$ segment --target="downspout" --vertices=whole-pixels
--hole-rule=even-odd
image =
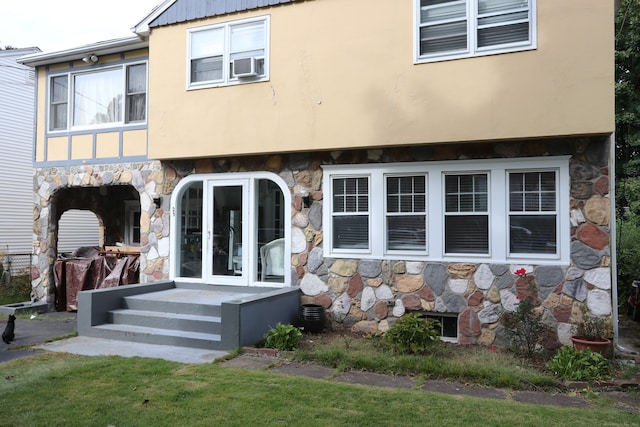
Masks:
[[[631,353],[630,351],[619,344],[619,328],[617,276],[617,231],[615,180],[616,173],[615,166],[615,132],[609,137],[610,147],[610,167],[609,174],[610,178],[609,182],[610,212],[610,243],[611,273],[611,286],[613,318],[613,340],[614,348],[623,353]]]

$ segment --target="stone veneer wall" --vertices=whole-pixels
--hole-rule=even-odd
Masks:
[[[153,199],[170,193],[171,189],[164,184],[175,180],[175,176],[166,177],[160,162],[141,162],[137,163],[119,163],[85,166],[63,166],[47,168],[36,168],[34,175],[35,196],[33,237],[34,243],[34,259],[32,267],[32,300],[45,300],[52,305],[54,301],[53,265],[56,259],[57,225],[55,207],[51,205],[56,192],[64,188],[130,185],[139,193],[141,210],[140,232],[141,236],[140,281],[144,283],[168,278],[169,258],[169,213],[167,207],[169,203],[169,197],[163,197],[162,206],[157,209]]]
[[[556,330],[559,343],[568,344],[572,326],[582,315],[581,307],[586,306],[593,315],[610,316],[612,311],[609,240],[610,214],[608,157],[609,153],[609,137],[595,137],[496,143],[453,144],[392,149],[361,150],[182,161],[165,165],[176,178],[194,173],[207,173],[269,170],[284,178],[293,195],[292,218],[292,283],[301,287],[303,303],[316,303],[324,306],[334,327],[344,327],[365,333],[384,332],[397,318],[410,311],[458,313],[459,343],[500,344],[502,335],[501,312],[515,310],[519,299],[529,292],[528,282],[532,280],[545,322]],[[508,265],[484,263],[442,263],[389,260],[331,259],[323,257],[322,212],[322,165],[485,158],[514,158],[547,155],[570,155],[571,199],[563,202],[571,204],[571,230],[571,266]],[[525,267],[528,278],[519,278],[513,271]],[[312,199],[311,207],[305,207],[302,196],[308,194]]]
[[[384,332],[397,318],[410,311],[426,311],[458,314],[459,343],[499,344],[501,335],[500,313],[516,309],[518,299],[529,292],[528,281],[533,281],[545,322],[556,330],[559,342],[568,344],[572,326],[582,315],[581,307],[586,306],[593,315],[610,316],[612,311],[609,240],[610,214],[608,157],[609,137],[596,137],[495,143],[454,144],[384,149],[305,153],[176,161],[67,167],[37,169],[35,173],[36,203],[34,211],[34,242],[36,255],[33,268],[33,296],[40,301],[53,291],[52,268],[55,255],[55,226],[50,216],[50,198],[57,189],[74,186],[131,185],[141,194],[141,283],[168,278],[169,234],[168,198],[181,178],[194,173],[216,173],[266,170],[278,174],[287,184],[293,196],[291,211],[292,284],[301,286],[303,303],[319,303],[327,309],[334,327],[344,327],[363,332]],[[530,157],[545,155],[570,155],[571,207],[571,257],[571,266],[508,265],[484,263],[449,263],[388,260],[331,259],[323,257],[322,210],[322,164],[341,164]],[[513,271],[523,267],[529,272],[527,279],[518,278]],[[152,198],[163,196],[162,208],[156,208]],[[308,208],[303,202],[303,196],[308,194],[313,202]]]

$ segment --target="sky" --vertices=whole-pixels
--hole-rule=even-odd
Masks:
[[[44,52],[53,52],[78,47],[97,42],[135,35],[130,29],[147,16],[156,5],[160,4],[163,0],[4,0],[0,14],[0,46],[10,46],[18,48],[37,47]]]

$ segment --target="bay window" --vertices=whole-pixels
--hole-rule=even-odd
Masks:
[[[416,41],[415,54],[416,62],[424,62],[531,49],[535,48],[535,0],[415,0],[416,14]]]

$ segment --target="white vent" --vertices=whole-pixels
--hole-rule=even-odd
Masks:
[[[233,59],[233,72],[236,77],[241,78],[254,77],[257,75],[256,64],[256,60],[253,56],[248,58]]]

